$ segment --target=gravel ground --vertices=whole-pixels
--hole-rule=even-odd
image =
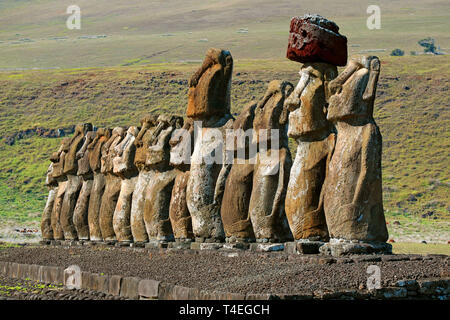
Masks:
[[[65,288],[61,285],[56,285],[42,284],[35,281],[17,279],[6,277],[0,275],[0,300],[124,300],[123,297],[114,296],[89,290],[82,289],[78,290],[74,289],[70,290]]]
[[[444,277],[450,276],[449,262],[448,256],[436,255],[422,256],[418,255],[358,256],[334,259],[317,255],[289,255],[282,253],[229,252],[210,250],[193,250],[141,249],[106,247],[48,247],[27,246],[0,249],[0,260],[13,262],[67,267],[74,264],[78,265],[81,270],[109,275],[136,276],[188,287],[238,293],[297,293],[322,289],[364,289],[367,282],[367,267],[374,264],[380,266],[382,286],[392,285],[399,280]]]

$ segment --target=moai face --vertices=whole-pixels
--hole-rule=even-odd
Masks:
[[[84,136],[88,131],[92,131],[92,124],[88,123],[80,124],[76,126],[74,135],[71,139],[69,148],[67,149],[67,153],[65,157],[64,170],[64,174],[71,174],[76,175],[78,168],[78,164],[76,156],[77,151],[80,149],[83,143]]]
[[[210,48],[207,52],[202,65],[192,76],[189,81],[188,104],[186,115],[194,119],[201,119],[216,115],[220,116],[225,114],[229,114],[230,110],[230,97],[231,81],[233,65],[233,60],[229,51],[214,48]]]
[[[89,153],[90,149],[88,149],[88,147],[96,137],[96,132],[92,131],[88,131],[85,135],[83,144],[80,150],[76,153],[76,157],[78,161],[78,168],[77,175],[85,175],[91,173],[92,171],[90,167],[89,160]]]
[[[101,173],[113,172],[113,159],[115,155],[114,149],[121,141],[125,135],[126,130],[122,127],[115,127],[112,132],[111,136],[108,141],[104,144],[102,148],[101,165]]]
[[[134,142],[136,149],[134,162],[137,168],[141,171],[145,166],[147,156],[148,142],[152,135],[152,133],[156,128],[157,121],[158,115],[147,115],[142,118],[140,122],[141,124],[141,128]]]
[[[71,139],[72,138],[67,137],[62,140],[60,147],[58,151],[53,153],[51,156],[50,160],[54,163],[53,165],[53,169],[52,174],[53,178],[60,178],[64,176],[64,171],[63,173],[64,165],[64,161],[66,153],[65,149],[66,150],[68,150],[70,145]]]
[[[174,116],[160,115],[158,118],[158,124],[152,135],[152,136],[149,142],[148,153],[146,164],[149,165],[155,165],[160,164],[165,165],[169,165],[170,157],[170,147],[169,143],[171,136],[172,132],[182,123],[182,118]]]
[[[327,119],[334,122],[352,118],[364,118],[362,119],[372,118],[373,114],[373,108],[380,68],[380,63],[378,58],[373,56],[361,56],[353,58],[340,76],[330,83],[330,89],[334,94],[330,98]]]
[[[267,141],[271,141],[271,129],[283,131],[279,134],[280,139],[285,134],[281,134],[285,130],[287,119],[287,111],[284,107],[284,100],[291,94],[293,87],[291,83],[283,81],[274,80],[269,83],[268,88],[264,97],[257,105],[255,109],[255,114],[253,124],[254,130],[253,143],[261,143],[263,138],[267,139]],[[267,130],[267,134],[265,136],[260,130],[263,129]],[[280,140],[280,146],[284,145],[287,141]]]
[[[177,167],[184,167],[189,168],[190,158],[192,154],[194,145],[193,141],[194,131],[193,120],[188,118],[184,125],[182,121],[176,125],[177,129],[182,129],[173,132],[171,139],[168,141],[171,147],[170,152],[170,164]],[[182,124],[182,127],[178,127]],[[181,121],[183,119],[180,117]]]
[[[337,67],[326,63],[306,63],[299,73],[301,77],[296,87],[290,96],[286,99],[285,104],[286,108],[290,111],[289,118],[289,126],[288,133],[289,137],[296,138],[314,134],[328,128],[329,124],[326,119],[326,111],[328,96],[328,82],[337,76]]]
[[[134,142],[136,137],[139,133],[139,128],[135,126],[130,126],[127,131],[124,139],[114,148],[116,155],[113,160],[114,169],[114,173],[123,173],[132,171],[136,170],[134,163],[134,156],[136,149]]]
[[[46,186],[53,186],[57,185],[57,181],[54,179],[53,174],[53,170],[54,164],[55,163],[51,162],[47,170],[46,178],[45,183]]]
[[[92,171],[96,172],[100,171],[101,167],[101,151],[104,144],[108,141],[111,136],[111,130],[108,128],[99,128],[96,132],[96,136],[92,142],[88,145],[89,153],[89,163]]]

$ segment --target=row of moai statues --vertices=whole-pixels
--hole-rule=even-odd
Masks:
[[[190,78],[186,116],[148,115],[141,120],[141,126],[93,129],[91,124],[78,125],[72,138],[63,139],[60,149],[52,155],[46,182],[50,190],[42,219],[42,237],[46,240],[84,240],[142,244],[149,241],[206,242],[282,242],[294,240],[315,242],[383,244],[388,238],[382,203],[381,158],[381,134],[373,118],[373,108],[380,67],[378,58],[371,56],[359,56],[351,59],[339,76],[336,68],[347,64],[347,41],[334,23],[317,15],[292,18],[287,58],[303,63],[298,84],[295,88],[291,83],[277,80],[270,82],[264,96],[258,102],[250,102],[235,119],[230,112],[230,95],[233,60],[229,51],[210,48],[201,67]],[[225,143],[216,135],[234,131],[246,132],[251,129],[248,139],[236,139],[236,135]],[[288,137],[297,140],[297,151],[293,161],[288,146]],[[257,152],[249,152],[251,144]]]

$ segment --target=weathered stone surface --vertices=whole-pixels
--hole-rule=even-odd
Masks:
[[[89,240],[89,231],[88,212],[90,196],[93,185],[93,179],[89,178],[83,178],[81,189],[78,198],[74,211],[73,217],[73,221],[79,240]]]
[[[56,196],[58,183],[52,176],[53,167],[53,163],[51,163],[47,171],[46,186],[48,187],[49,191],[47,199],[41,219],[41,232],[43,240],[53,240],[53,231],[51,223],[51,218]]]
[[[170,140],[169,143],[171,147],[170,152],[170,164],[175,168],[176,174],[170,202],[169,212],[169,216],[172,227],[173,234],[176,239],[193,239],[192,222],[188,208],[186,198],[187,185],[190,173],[190,168],[189,164],[193,146],[192,142],[194,130],[192,122],[188,120],[184,124],[182,130],[174,131]]]
[[[67,185],[66,187],[60,214],[60,224],[63,230],[64,234],[64,238],[68,240],[75,240],[78,238],[76,230],[73,221],[73,217],[74,211],[77,201],[82,185],[82,177],[70,174],[67,174]]]
[[[230,91],[233,66],[233,60],[229,51],[214,48],[210,48],[207,52],[202,65],[191,77],[189,81],[188,104],[186,115],[191,118],[202,118],[213,116],[221,116],[230,113]]]
[[[153,280],[149,279],[144,279],[140,281],[138,285],[138,294],[143,297],[157,299],[159,293],[160,281]]]
[[[327,118],[335,124],[337,131],[337,138],[335,147],[324,184],[324,208],[330,237],[341,239],[385,242],[388,238],[388,234],[383,210],[381,164],[382,141],[380,131],[373,118],[373,107],[380,68],[380,63],[377,57],[363,56],[352,59],[346,69],[334,80],[330,84],[330,89],[333,94],[330,98]]]
[[[91,149],[88,149],[88,147],[96,137],[96,132],[92,131],[88,131],[84,136],[84,140],[80,150],[76,153],[76,157],[78,160],[78,168],[77,175],[82,177],[82,185],[73,214],[73,223],[77,233],[79,240],[89,240],[88,210],[90,195],[93,183],[93,173],[90,166],[89,159],[89,153]]]
[[[249,213],[256,239],[264,239],[284,242],[292,237],[287,221],[284,209],[284,204],[289,175],[292,163],[291,157],[288,146],[288,140],[286,132],[287,118],[287,113],[283,106],[285,98],[291,93],[293,86],[289,82],[272,81],[269,85],[265,95],[255,109],[254,129],[253,142],[258,144],[258,150],[253,177],[253,187],[249,207]],[[275,134],[276,129],[279,133],[278,138]],[[263,130],[269,130],[265,136]]]
[[[113,218],[116,205],[120,193],[121,185],[121,179],[113,173],[113,160],[116,155],[116,148],[125,136],[125,129],[121,127],[115,127],[110,138],[105,144],[102,149],[101,166],[101,171],[105,176],[105,189],[102,197],[99,216],[100,227],[103,240],[108,241],[114,240],[116,239],[113,226]]]
[[[293,17],[290,26],[289,42],[287,52],[287,58],[291,60],[303,63],[312,62],[324,62],[344,67],[347,62],[347,38],[339,33],[339,28],[335,23],[324,18],[318,15],[306,15],[302,17]]]
[[[80,124],[75,127],[75,132],[73,136],[70,140],[69,144],[65,151],[66,155],[64,163],[64,168],[63,172],[67,175],[76,175],[78,170],[78,160],[76,154],[82,146],[84,139],[85,134],[89,131],[92,131],[92,123],[83,123],[85,124]]]
[[[138,289],[139,283],[141,279],[137,277],[124,277],[122,279],[120,291],[120,296],[123,296],[135,300],[139,298]]]
[[[101,173],[101,151],[104,145],[109,139],[111,136],[111,130],[106,128],[99,128],[96,133],[96,136],[88,147],[89,153],[88,155],[89,159],[89,163],[94,175],[93,182],[89,198],[88,215],[89,232],[90,240],[95,241],[101,241],[102,237],[99,218],[101,202],[105,187],[105,178],[103,173]]]
[[[109,284],[108,286],[109,294],[117,296],[121,295],[120,294],[120,290],[122,281],[122,277],[117,275],[114,275],[109,277]]]
[[[130,217],[131,230],[134,241],[140,243],[148,241],[148,237],[145,226],[144,217],[144,210],[145,198],[147,186],[154,175],[154,171],[149,171],[148,165],[146,163],[148,153],[148,149],[153,136],[153,132],[156,130],[157,116],[153,115],[147,115],[141,119],[141,128],[134,142],[136,148],[134,162],[139,171],[138,178],[136,182],[132,197],[132,201]]]
[[[172,189],[178,172],[169,164],[170,160],[170,147],[169,142],[172,134],[176,129],[180,129],[183,123],[183,118],[174,116],[158,116],[158,125],[153,134],[153,138],[148,149],[148,156],[146,160],[149,169],[154,172],[153,177],[149,182],[145,192],[144,215],[144,221],[147,233],[150,239],[163,240],[169,240],[174,239],[169,217],[169,210],[172,193]]]
[[[64,233],[60,223],[60,217],[61,209],[63,204],[64,196],[66,189],[67,185],[67,181],[59,181],[52,212],[51,221],[52,228],[53,232],[53,238],[56,240],[63,240],[64,238]]]
[[[132,197],[137,179],[138,170],[134,163],[134,159],[136,148],[134,141],[139,132],[139,128],[132,126],[127,130],[126,136],[119,145],[116,146],[116,152],[117,156],[113,159],[114,169],[114,173],[118,175],[121,179],[120,193],[116,205],[113,217],[113,227],[117,240],[121,242],[124,241],[129,242],[133,240],[131,230],[130,219],[131,211]]]
[[[52,178],[57,181],[58,187],[55,197],[51,215],[51,225],[53,233],[53,239],[60,240],[64,239],[64,234],[60,224],[60,215],[64,197],[65,191],[67,184],[67,178],[63,171],[64,165],[64,161],[66,152],[65,151],[69,146],[70,138],[64,138],[60,146],[59,150],[51,155],[50,159],[53,164],[53,169],[51,173]]]
[[[233,119],[230,113],[230,91],[233,62],[230,52],[213,48],[208,51],[203,64],[191,78],[189,84],[187,116],[192,119],[197,121],[194,125],[195,134],[194,148],[191,160],[191,167],[186,192],[187,205],[192,219],[193,232],[195,237],[214,238],[220,240],[225,238],[222,221],[220,215],[220,210],[226,179],[232,166],[226,162],[226,152],[223,146],[223,139],[226,129],[232,129]]]
[[[327,121],[325,110],[327,105],[328,89],[328,82],[337,76],[337,67],[324,63],[306,63],[300,71],[301,78],[297,86],[285,102],[285,107],[290,111],[288,136],[297,140],[298,145],[295,159],[290,174],[286,197],[285,208],[290,227],[295,239],[305,239],[312,238],[319,240],[328,241],[328,234],[323,207],[323,198],[322,191],[328,165],[334,147],[335,139],[332,124]]]
[[[250,142],[246,143],[240,143],[246,131],[253,128],[253,122],[255,113],[256,103],[250,102],[243,110],[234,122],[233,129],[235,134],[232,145],[233,159],[233,165],[227,178],[221,208],[221,215],[224,227],[225,234],[227,238],[232,237],[246,239],[254,239],[255,237],[249,214],[249,206],[253,183],[254,162],[253,162],[255,154],[251,154]],[[245,141],[252,140],[250,135]],[[229,149],[227,140],[227,150]]]
[[[370,254],[374,253],[381,254],[392,254],[392,245],[384,242],[371,242],[363,241],[359,242],[357,241],[339,240],[331,239],[330,243],[326,243],[319,248],[320,253],[327,255],[331,255],[336,257],[353,254]]]
[[[283,251],[284,249],[284,244],[280,243],[251,243],[250,246],[250,250],[260,252],[266,252],[279,251]]]

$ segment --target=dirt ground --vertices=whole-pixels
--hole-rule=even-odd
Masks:
[[[367,267],[376,264],[381,270],[381,281],[383,286],[394,285],[398,280],[448,277],[450,273],[448,255],[370,255],[333,258],[316,255],[288,255],[284,253],[259,253],[246,251],[196,250],[147,249],[135,248],[93,247],[30,246],[22,247],[5,247],[0,250],[0,260],[21,263],[67,267],[74,264],[79,266],[81,270],[108,275],[134,276],[151,279],[182,286],[226,292],[243,293],[285,293],[294,294],[306,291],[344,289],[364,289],[368,280]]]

